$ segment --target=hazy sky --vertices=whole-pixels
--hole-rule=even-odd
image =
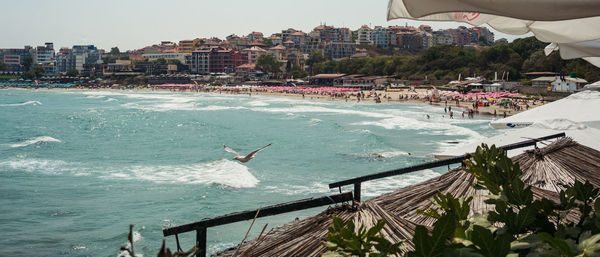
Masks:
[[[448,22],[418,22],[406,20],[398,20],[386,21],[387,0],[304,0],[300,1],[280,0],[218,0],[214,1],[200,0],[1,0],[0,31],[0,48],[21,48],[25,45],[41,45],[45,42],[54,42],[55,48],[70,47],[75,44],[92,44],[107,50],[116,45],[123,51],[134,49],[164,41],[173,41],[214,36],[221,38],[231,34],[245,35],[253,31],[263,32],[266,36],[284,29],[293,28],[308,32],[321,23],[338,27],[347,27],[354,30],[365,24],[375,26],[403,25],[407,23],[414,26],[429,24],[435,29],[453,28],[463,24]],[[517,37],[499,33],[494,31],[497,38],[505,37],[511,40]]]

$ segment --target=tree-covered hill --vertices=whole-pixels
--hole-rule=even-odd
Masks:
[[[543,50],[547,44],[539,41],[533,37],[514,40],[507,44],[500,44],[479,50],[467,47],[446,45],[434,47],[417,53],[388,56],[381,56],[353,59],[346,59],[338,61],[326,61],[316,53],[312,54],[307,63],[312,64],[310,72],[314,74],[323,73],[337,73],[393,76],[400,79],[422,79],[427,78],[433,80],[457,80],[459,73],[464,77],[476,75],[492,79],[496,71],[500,77],[503,72],[508,72],[510,80],[522,80],[522,73],[536,71],[545,71],[558,72],[567,75],[574,73],[578,76],[592,82],[600,80],[600,68],[596,67],[581,59],[569,60],[562,60],[557,51],[546,57]]]

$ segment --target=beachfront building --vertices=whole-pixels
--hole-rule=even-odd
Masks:
[[[339,79],[345,76],[347,74],[319,74],[308,78],[310,79],[309,80],[309,84],[311,85],[320,86],[334,86],[335,84],[335,80]]]
[[[356,53],[356,44],[349,42],[327,42],[323,50],[324,57],[329,58],[327,59],[335,60],[344,58],[348,58]]]
[[[30,46],[26,46],[21,49],[0,49],[0,61],[6,64],[9,71],[24,71],[23,62],[25,58],[29,57],[33,57],[34,53],[34,49]]]
[[[282,61],[285,59],[286,53],[285,55],[286,49],[286,47],[282,45],[277,45],[279,46],[275,46],[268,49],[268,53],[272,55],[278,61]]]
[[[340,86],[354,88],[359,88],[362,90],[370,90],[376,88],[383,88],[389,82],[389,78],[382,76],[375,76],[353,75],[346,75],[348,76],[343,76],[334,80],[335,85]]]
[[[186,64],[186,57],[192,55],[192,53],[153,53],[151,54],[142,54],[142,57],[150,61],[157,61],[158,59],[171,60],[176,60],[183,64]]]
[[[383,48],[387,48],[390,44],[390,35],[388,28],[383,27],[379,26],[376,26],[371,32],[370,36],[370,40],[374,46],[380,47]]]
[[[318,36],[322,42],[351,42],[351,33],[350,29],[346,28],[336,28],[332,26],[322,25],[315,27],[311,33]]]
[[[201,50],[192,52],[190,67],[191,72],[197,74],[220,73],[233,73],[237,67],[248,62],[247,56],[241,52],[234,49],[231,49],[219,47],[208,50]]]
[[[451,45],[453,44],[453,40],[452,36],[449,31],[434,31],[432,34],[433,40],[433,44],[434,46],[447,45]]]
[[[49,64],[54,62],[55,54],[54,47],[53,43],[49,42],[48,42],[44,44],[46,45],[44,46],[40,46],[36,47],[34,57],[35,55],[35,63],[38,64]]]
[[[267,51],[259,47],[254,46],[252,47],[241,50],[242,53],[247,55],[247,59],[248,59],[247,63],[250,64],[256,64],[257,61],[260,56],[267,53]]]
[[[358,29],[357,34],[357,44],[363,44],[372,45],[373,43],[372,39],[371,38],[371,34],[373,31],[374,30],[369,27],[370,26],[364,25],[360,28]]]
[[[210,50],[198,50],[200,51],[196,51],[192,52],[190,67],[191,72],[197,74],[208,74],[210,71],[209,66]]]
[[[579,89],[583,88],[587,83],[587,81],[583,79],[579,78],[559,76],[553,76],[549,77],[539,77],[532,80],[532,86],[535,87],[547,88],[548,91],[557,92],[566,92],[570,93],[574,92]]]
[[[423,49],[423,36],[416,32],[398,32],[400,33],[396,33],[396,45],[400,48],[405,50],[409,50],[416,51]]]
[[[177,48],[177,52],[182,53],[190,53],[194,51],[195,49],[196,43],[201,39],[196,39],[192,40],[183,40],[179,41],[179,45]]]
[[[252,33],[248,34],[247,38],[252,41],[262,41],[264,36],[263,33],[259,32],[255,32],[253,31]]]

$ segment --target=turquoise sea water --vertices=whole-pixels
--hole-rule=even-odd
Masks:
[[[0,232],[0,256],[118,256],[119,247],[126,244],[128,225],[134,223],[136,252],[145,256],[154,256],[161,244],[163,228],[195,221],[208,217],[289,201],[335,193],[327,188],[327,183],[375,172],[393,169],[432,160],[435,153],[452,146],[448,141],[466,142],[497,134],[488,124],[490,120],[482,116],[472,120],[459,118],[451,120],[444,116],[443,107],[425,105],[340,102],[274,97],[160,92],[119,91],[15,90],[0,90]],[[433,177],[448,170],[441,168],[385,179],[363,185],[363,197],[368,198]],[[249,225],[249,221],[208,229],[209,254],[240,243]],[[266,222],[272,227],[319,212],[322,208],[258,219],[251,234],[255,236]],[[243,164],[230,160],[233,156],[223,150],[223,143],[244,154],[269,143],[274,145],[257,154],[253,161]],[[194,233],[180,235],[184,250],[190,248],[195,238]],[[174,238],[167,238],[167,246],[175,249]]]

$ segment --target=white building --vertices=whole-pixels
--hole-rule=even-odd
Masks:
[[[149,54],[142,54],[142,58],[146,58],[150,61],[155,61],[159,59],[170,60],[177,60],[181,62],[179,63],[185,64],[186,62],[186,56],[192,54],[188,53],[151,53]]]
[[[532,80],[532,86],[537,87],[546,87],[549,91],[558,92],[574,92],[579,89],[583,88],[587,83],[586,80],[579,78],[564,77],[558,76],[551,77],[539,77]]]
[[[555,81],[551,83],[553,93],[554,92],[574,92],[579,89],[583,88],[587,83],[587,81],[583,79],[579,78],[564,77],[562,78],[558,77]]]
[[[365,44],[372,45],[373,43],[372,39],[371,38],[371,34],[373,30],[374,29],[372,29],[366,25],[363,25],[362,27],[358,29],[357,34],[358,34],[357,41],[358,44]]]

